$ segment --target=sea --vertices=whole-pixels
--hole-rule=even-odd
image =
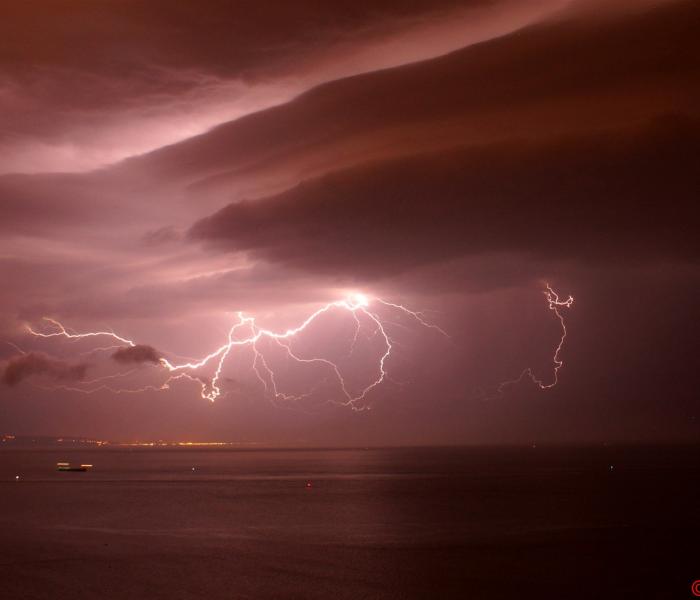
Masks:
[[[98,448],[0,448],[0,597],[4,599],[388,599],[450,599],[693,598],[693,582],[700,579],[700,446],[622,446],[568,447],[540,445],[504,447],[284,449],[102,447]],[[89,472],[57,472],[56,462],[92,463]]]

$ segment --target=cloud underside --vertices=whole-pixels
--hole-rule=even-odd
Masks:
[[[232,296],[247,308],[270,305],[282,297],[298,303],[310,294],[324,295],[332,283],[372,281],[377,287],[392,283],[378,280],[404,275],[401,285],[449,287],[467,270],[488,287],[542,275],[546,261],[577,261],[588,266],[672,261],[697,263],[696,216],[692,206],[698,190],[698,127],[695,23],[700,10],[694,2],[618,3],[626,10],[581,11],[596,2],[580,0],[551,18],[542,18],[518,29],[438,58],[331,81],[278,106],[237,119],[182,142],[93,173],[14,175],[0,177],[0,229],[7,238],[0,267],[17,285],[3,291],[8,313],[30,318],[86,312],[104,319],[167,310],[172,319],[181,311],[229,307]],[[269,63],[284,71],[272,52]],[[413,7],[423,16],[425,2]],[[83,57],[95,69],[102,63]],[[366,37],[352,38],[359,48]],[[98,105],[110,112],[109,101]]]
[[[213,3],[204,10],[193,0],[159,1],[144,5],[107,1],[97,6],[84,2],[41,6],[40,10],[19,5],[8,8],[0,25],[5,52],[0,57],[0,128],[11,136],[0,140],[0,148],[8,155],[0,166],[0,172],[83,171],[186,139],[218,124],[282,103],[325,81],[430,58],[523,26],[558,7],[563,0],[532,0],[522,3],[511,0],[430,0],[323,3],[313,2]]]
[[[14,386],[26,379],[33,377],[40,377],[59,382],[75,382],[83,379],[89,365],[83,363],[72,363],[52,357],[40,352],[32,352],[13,357],[9,360],[2,374],[1,380],[5,385]]]
[[[156,349],[150,346],[138,344],[133,346],[123,347],[112,353],[111,358],[119,363],[126,364],[136,364],[147,363],[158,364],[160,359],[160,354]]]
[[[671,113],[697,114],[696,92],[700,92],[696,79],[697,37],[690,23],[697,20],[698,10],[690,1],[660,6],[656,11],[598,20],[566,14],[566,18],[546,21],[433,60],[327,83],[283,105],[222,125],[206,134],[128,162],[124,170],[184,182],[193,189],[192,201],[202,202],[208,193],[219,198],[227,193],[237,199],[270,195],[257,180],[264,180],[270,188],[362,163],[441,150],[459,145],[484,145],[508,140],[547,139],[634,127],[656,116]]]
[[[269,261],[320,272],[347,272],[354,275],[390,275],[418,265],[475,254],[506,252],[523,253],[543,258],[591,261],[642,261],[652,258],[694,261],[698,259],[698,240],[694,227],[695,203],[700,185],[697,158],[700,154],[700,127],[696,120],[669,116],[642,129],[595,136],[583,136],[544,144],[511,142],[479,148],[468,148],[368,165],[321,178],[264,201],[235,203],[194,225],[189,236],[214,244],[218,248],[246,252]]]
[[[561,259],[601,264],[664,261],[696,262],[699,246],[693,229],[698,217],[693,207],[699,188],[700,113],[693,101],[693,58],[698,42],[689,25],[699,12],[691,3],[682,2],[610,19],[565,18],[543,22],[519,32],[428,62],[325,85],[292,103],[214,130],[210,134],[148,157],[141,166],[178,177],[167,165],[188,166],[194,175],[192,198],[229,193],[237,197],[225,208],[193,225],[188,236],[215,250],[243,252],[254,258],[315,273],[380,278],[438,262],[493,253],[513,253],[539,260]],[[245,200],[246,181],[267,171],[266,161],[310,174],[300,184],[281,193]],[[246,168],[225,167],[217,150],[225,146],[231,151],[226,160],[246,164]],[[211,168],[206,175],[199,162]]]

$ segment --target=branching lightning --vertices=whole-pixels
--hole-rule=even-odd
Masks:
[[[395,314],[407,317],[422,327],[432,330],[448,338],[448,334],[440,327],[428,321],[422,313],[380,298],[373,298],[357,293],[343,299],[325,304],[313,312],[297,326],[281,331],[276,331],[260,327],[253,316],[238,312],[224,343],[202,358],[194,359],[185,357],[184,363],[174,360],[175,355],[161,356],[153,367],[166,373],[167,377],[160,385],[149,385],[132,389],[112,386],[113,382],[133,374],[138,369],[132,368],[126,371],[92,379],[73,386],[58,386],[58,388],[90,394],[103,389],[117,394],[168,390],[173,382],[185,379],[199,384],[201,397],[213,402],[222,395],[222,372],[233,350],[237,348],[246,349],[250,352],[250,365],[254,378],[273,401],[298,401],[313,395],[321,383],[302,393],[290,393],[281,389],[278,377],[270,361],[270,348],[281,351],[287,360],[299,365],[317,365],[328,372],[324,381],[332,380],[342,404],[360,410],[366,407],[363,402],[371,392],[388,380],[387,363],[398,343],[391,338],[387,330],[388,326],[406,326],[380,316],[372,307],[379,305]],[[359,387],[350,383],[337,363],[324,356],[306,356],[293,347],[294,340],[310,327],[322,316],[333,312],[345,313],[354,320],[354,328],[346,356],[351,357],[355,351],[361,333],[370,341],[378,339],[376,370],[372,380]],[[556,386],[563,363],[560,356],[567,334],[566,325],[561,309],[570,308],[574,301],[572,296],[563,301],[547,283],[544,293],[549,310],[553,311],[561,325],[562,334],[553,356],[553,378],[547,383],[536,376],[531,368],[527,368],[515,379],[500,383],[497,388],[500,395],[507,387],[527,379],[543,390]],[[27,325],[27,332],[38,338],[62,338],[75,341],[91,338],[110,338],[111,345],[97,347],[81,354],[86,355],[120,348],[137,346],[136,342],[121,336],[110,330],[76,333],[55,319],[45,318],[51,329],[47,331],[39,331]],[[213,375],[203,374],[206,368]]]
[[[497,388],[498,394],[502,394],[505,389],[522,381],[527,378],[540,389],[545,390],[552,388],[557,385],[560,371],[564,364],[560,357],[561,352],[567,336],[566,322],[560,310],[564,308],[568,309],[573,305],[574,299],[570,294],[566,300],[560,300],[559,296],[547,282],[546,288],[543,292],[547,301],[549,310],[553,311],[561,326],[561,335],[552,357],[553,369],[553,376],[550,382],[546,383],[535,375],[531,367],[525,368],[517,378],[501,382]]]
[[[147,386],[135,389],[113,388],[106,382],[132,374],[133,370],[98,378],[82,384],[99,385],[91,389],[74,386],[61,388],[90,393],[100,390],[107,390],[117,393],[135,393],[143,391],[168,389],[173,381],[184,379],[200,382],[202,398],[214,401],[222,395],[220,381],[223,368],[232,350],[238,347],[245,347],[251,349],[253,373],[265,391],[275,400],[300,400],[312,394],[314,390],[301,394],[289,394],[280,389],[275,372],[266,358],[263,346],[266,342],[273,343],[282,350],[289,359],[299,364],[314,364],[323,366],[335,381],[343,404],[357,408],[357,403],[365,399],[370,392],[382,384],[387,377],[386,366],[394,345],[380,316],[370,308],[370,300],[364,294],[354,294],[347,298],[326,304],[312,313],[298,326],[282,331],[275,331],[258,326],[254,317],[238,312],[236,321],[229,330],[226,342],[204,357],[183,362],[177,362],[165,357],[159,358],[159,366],[170,375],[160,386]],[[376,376],[373,380],[359,389],[352,389],[338,364],[327,358],[302,356],[291,347],[293,339],[306,330],[321,316],[332,311],[340,311],[351,315],[354,321],[354,331],[349,350],[349,356],[354,351],[361,330],[368,325],[374,329],[370,337],[379,336],[382,346],[378,357]],[[44,318],[53,328],[50,332],[38,331],[28,325],[27,330],[33,336],[43,338],[62,338],[74,340],[96,337],[106,337],[127,346],[136,347],[136,342],[118,335],[111,330],[76,333],[69,330],[61,323],[51,318]],[[409,316],[423,326],[447,335],[442,329],[426,321],[421,314],[398,304],[375,299],[379,303]],[[208,365],[215,369],[211,379],[197,374]],[[87,353],[110,349],[114,346],[102,346]]]
[[[68,331],[60,322],[48,317],[44,317],[44,320],[50,323],[56,327],[57,331],[49,333],[43,333],[35,331],[29,326],[27,326],[27,330],[33,335],[37,337],[47,338],[58,337],[64,337],[70,339],[80,339],[92,337],[108,336],[118,341],[133,347],[135,344],[133,341],[120,337],[112,331],[99,331],[80,334],[75,334]]]

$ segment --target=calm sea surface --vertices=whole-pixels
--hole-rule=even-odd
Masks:
[[[502,448],[327,450],[54,449],[0,451],[0,598],[227,598],[324,598],[339,599],[378,598],[692,598],[689,585],[700,576],[700,448],[674,447]],[[57,461],[95,464],[89,473],[60,473],[54,470]]]

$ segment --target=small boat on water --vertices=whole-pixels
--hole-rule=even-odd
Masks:
[[[57,465],[57,471],[83,472],[87,471],[92,468],[93,464],[81,464],[78,466],[73,466],[69,463],[63,462],[59,462]]]

